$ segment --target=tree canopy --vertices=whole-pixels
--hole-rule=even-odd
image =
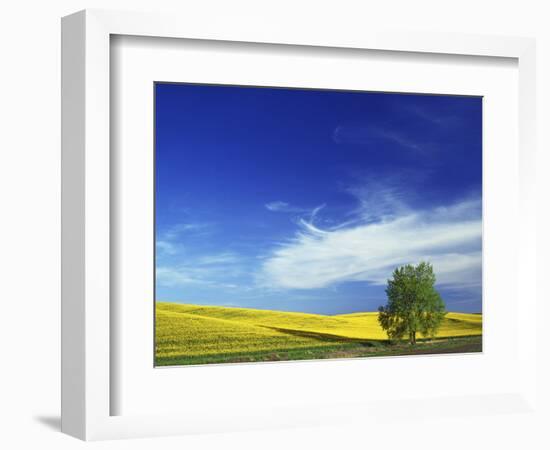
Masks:
[[[407,335],[411,344],[416,344],[416,336],[418,332],[425,337],[433,337],[437,332],[446,313],[445,304],[434,286],[436,279],[432,265],[426,262],[420,262],[417,266],[411,265],[406,265],[395,269],[386,289],[388,301],[387,305],[379,307],[379,323],[387,333],[389,340],[400,339]]]

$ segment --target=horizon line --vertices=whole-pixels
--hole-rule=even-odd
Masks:
[[[378,310],[364,310],[352,312],[345,313],[327,314],[316,313],[301,311],[293,311],[273,309],[255,307],[255,308],[241,306],[231,305],[219,305],[205,304],[182,302],[178,301],[162,300],[154,299],[154,303],[171,303],[183,305],[187,305],[205,307],[220,308],[241,309],[287,313],[306,314],[324,316],[331,316],[346,315],[366,313],[378,313]],[[469,314],[473,314],[482,315],[483,311],[475,312],[453,311],[447,310],[446,313]]]

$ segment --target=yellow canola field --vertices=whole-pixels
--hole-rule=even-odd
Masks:
[[[242,354],[271,351],[275,352],[293,349],[303,349],[333,346],[347,342],[374,340],[386,340],[387,336],[378,323],[378,313],[372,312],[327,316],[323,315],[239,308],[156,302],[156,357],[159,359],[228,354]],[[482,334],[482,314],[448,313],[436,337],[474,336]]]

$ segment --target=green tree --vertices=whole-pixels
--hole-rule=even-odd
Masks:
[[[381,326],[387,333],[389,340],[400,339],[407,335],[411,344],[416,344],[417,332],[426,337],[433,337],[437,332],[446,313],[445,305],[439,294],[434,287],[436,280],[432,265],[426,262],[421,262],[417,266],[407,265],[394,269],[392,279],[388,280],[386,291],[388,302],[386,306],[380,306],[378,319]]]

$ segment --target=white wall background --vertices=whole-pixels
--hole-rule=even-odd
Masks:
[[[549,134],[550,114],[550,12],[545,0],[466,0],[446,1],[442,0],[278,1],[267,2],[240,0],[223,1],[149,0],[52,0],[13,0],[0,6],[0,155],[0,187],[2,207],[0,222],[0,298],[3,307],[0,313],[0,447],[8,449],[31,448],[71,449],[91,445],[97,448],[188,448],[192,449],[359,448],[443,448],[447,449],[482,448],[549,448],[550,436],[543,432],[550,422],[549,417],[534,420],[529,416],[503,415],[491,418],[447,419],[426,423],[419,420],[404,421],[400,430],[340,427],[260,432],[85,444],[59,433],[60,285],[59,255],[60,233],[60,17],[84,8],[178,11],[205,19],[210,14],[222,14],[229,20],[236,16],[265,16],[282,26],[288,21],[303,23],[304,27],[332,27],[337,22],[348,21],[356,26],[385,23],[391,28],[433,31],[453,31],[538,37],[539,155],[539,204],[541,209],[539,229],[539,279],[547,278],[550,265],[542,255],[548,255],[549,241],[545,231],[549,230],[550,180]],[[550,377],[548,367],[549,347],[545,345],[540,351],[546,382]],[[544,383],[541,398],[550,406],[550,394]],[[544,303],[544,313],[537,318],[541,327],[550,308]],[[541,329],[539,335],[546,345],[550,333]],[[541,289],[540,300],[550,299]]]

